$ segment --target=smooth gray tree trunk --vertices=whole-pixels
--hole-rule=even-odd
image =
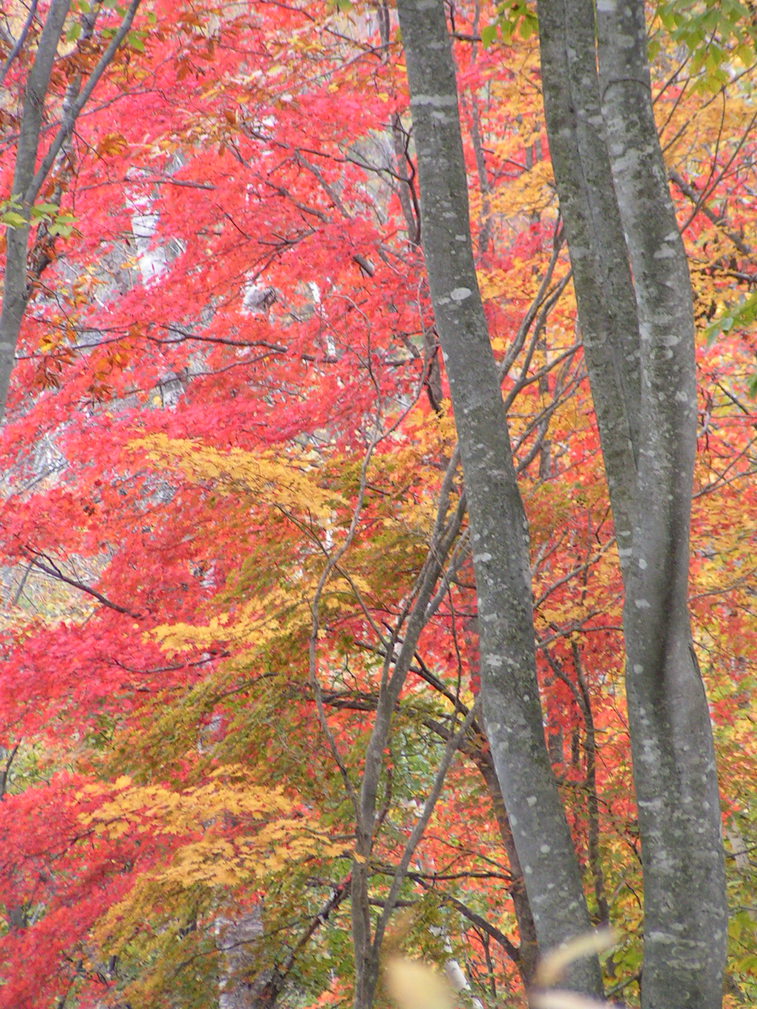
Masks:
[[[570,249],[589,374],[599,422],[626,589],[624,620],[627,660],[626,680],[644,873],[645,936],[642,999],[646,1009],[714,1009],[721,1005],[727,919],[719,802],[709,711],[691,636],[688,602],[689,529],[696,430],[696,396],[692,294],[684,251],[669,191],[652,109],[642,0],[599,0],[597,44],[592,0],[539,0],[545,106],[551,152]],[[634,306],[627,307],[627,289],[632,276]],[[603,350],[597,354],[597,333]]]
[[[551,948],[591,928],[579,868],[546,748],[536,671],[527,525],[513,465],[505,411],[476,276],[472,247],[455,73],[442,0],[399,0],[398,9],[407,64],[421,192],[423,245],[435,318],[447,367],[463,463],[477,587],[481,646],[481,676],[486,728],[525,881],[541,949]],[[568,986],[597,996],[602,991],[597,959],[591,958],[572,965]]]
[[[552,164],[558,186],[561,212],[564,219],[579,306],[579,322],[605,460],[620,553],[623,563],[630,556],[639,440],[640,383],[637,308],[626,246],[606,148],[595,57],[595,30],[592,0],[540,0],[538,8],[541,40],[542,82]]]

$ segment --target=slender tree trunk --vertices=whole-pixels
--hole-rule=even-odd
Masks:
[[[31,205],[37,193],[32,192],[43,117],[44,104],[59,42],[70,6],[70,0],[53,0],[41,34],[35,59],[29,74],[24,99],[11,199],[12,210],[23,218],[23,223],[7,227],[6,255],[2,312],[0,316],[0,419],[4,413],[10,377],[14,363],[15,350],[30,292],[27,281],[27,269],[26,262],[30,229]]]
[[[522,868],[519,860],[499,783],[489,750],[475,758],[487,787],[503,844],[507,853],[512,879],[510,893],[518,926],[519,942],[517,969],[525,988],[532,984],[536,970],[538,955],[538,943],[535,925],[529,903]]]
[[[454,66],[442,0],[399,0],[398,9],[407,63],[422,197],[422,236],[434,313],[447,366],[461,450],[469,510],[481,637],[481,674],[485,721],[541,947],[549,949],[591,927],[578,864],[546,748],[536,673],[527,526],[514,471],[505,413],[474,266]],[[574,963],[567,983],[573,988],[597,995],[602,991],[596,958]]]
[[[11,199],[13,209],[24,221],[7,227],[7,239],[2,310],[0,314],[0,420],[4,417],[17,344],[25,312],[32,292],[27,260],[31,227],[31,210],[61,151],[72,135],[77,118],[130,30],[141,0],[132,0],[123,12],[123,20],[84,84],[76,83],[64,102],[63,115],[53,138],[40,160],[39,155],[45,104],[53,68],[70,7],[70,0],[52,0],[26,83]],[[82,35],[86,39],[92,31],[96,14],[91,12],[83,17],[90,22]]]
[[[422,633],[440,598],[434,591],[458,535],[463,515],[462,506],[452,507],[452,490],[455,484],[456,462],[450,461],[440,496],[436,519],[426,560],[415,587],[412,609],[408,612],[401,644],[394,639],[384,661],[374,723],[366,750],[363,775],[358,793],[353,793],[356,821],[356,850],[352,865],[350,888],[353,950],[355,963],[354,1009],[372,1009],[378,984],[382,942],[392,909],[388,902],[377,918],[372,918],[370,903],[371,854],[380,818],[377,806],[385,751],[389,740],[392,718]],[[395,641],[399,649],[394,656]]]
[[[691,638],[688,599],[689,522],[696,427],[696,401],[692,296],[686,259],[670,197],[652,109],[642,0],[599,0],[599,79],[592,0],[539,0],[545,104],[550,145],[573,266],[588,369],[600,428],[626,587],[624,618],[627,659],[627,690],[645,882],[645,945],[642,998],[647,1009],[714,1009],[721,1004],[727,916],[716,770],[708,706]],[[620,305],[618,277],[633,278],[634,307],[608,318]],[[621,247],[617,242],[618,221],[625,236]]]

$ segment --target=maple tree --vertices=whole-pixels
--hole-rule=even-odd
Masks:
[[[243,1006],[380,1002],[381,957],[399,948],[439,964],[482,1005],[519,1000],[546,945],[611,920],[623,935],[602,965],[608,996],[636,1001],[642,964],[641,862],[622,677],[622,576],[581,344],[590,338],[567,211],[581,329],[547,150],[534,9],[524,4],[450,8],[465,163],[456,196],[468,189],[476,282],[501,386],[531,549],[526,555],[520,508],[514,514],[516,605],[534,597],[521,640],[531,666],[529,727],[551,806],[533,803],[534,848],[513,801],[490,711],[481,712],[490,651],[470,475],[463,482],[438,303],[433,305],[434,222],[421,218],[421,129],[412,114],[396,13],[389,5],[143,2],[32,4],[4,20],[3,178],[7,298],[19,290],[18,339],[3,434],[3,657],[0,692],[3,755],[0,1006]],[[749,327],[754,317],[752,157],[748,14],[740,5],[661,4],[652,28],[655,109],[694,282],[699,390],[689,603],[720,756],[732,915],[727,997],[733,1006],[749,999],[748,816],[744,785],[749,773],[749,567],[744,516],[750,502]],[[39,127],[42,165],[74,95],[86,98],[27,203],[12,200],[30,80],[50,14],[65,9]],[[556,878],[559,830],[583,912],[545,910],[529,881],[536,861]],[[572,983],[599,991],[598,970],[591,966]]]

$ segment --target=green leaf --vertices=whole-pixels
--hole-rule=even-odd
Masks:
[[[68,237],[73,233],[77,218],[69,213],[61,214],[54,218],[49,228],[49,234],[55,236]]]
[[[484,27],[481,32],[481,38],[483,46],[486,48],[490,47],[495,40],[497,35],[497,24],[491,24]]]
[[[20,214],[12,210],[4,212],[0,219],[4,223],[10,227],[20,227],[28,224],[28,220]]]
[[[524,17],[519,28],[519,32],[523,40],[528,40],[534,33],[536,29],[535,21],[528,17]]]
[[[707,327],[706,334],[707,345],[711,346],[719,335],[728,333],[733,329],[749,328],[757,319],[757,292],[754,292],[737,304],[728,307],[722,316],[715,320]]]
[[[60,208],[55,204],[48,202],[34,205],[31,209],[31,216],[33,219],[37,219],[56,215]]]

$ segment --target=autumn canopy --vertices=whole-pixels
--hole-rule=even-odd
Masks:
[[[0,251],[4,265],[0,347],[0,1009],[276,1009],[404,1004],[385,966],[417,960],[446,974],[439,1005],[515,1008],[541,983],[644,1009],[735,1009],[755,1001],[749,783],[754,780],[753,617],[755,261],[755,12],[748,0],[666,0],[592,5],[591,1],[382,0],[7,0],[0,15]],[[536,974],[546,950],[610,924],[616,933],[555,977]]]

